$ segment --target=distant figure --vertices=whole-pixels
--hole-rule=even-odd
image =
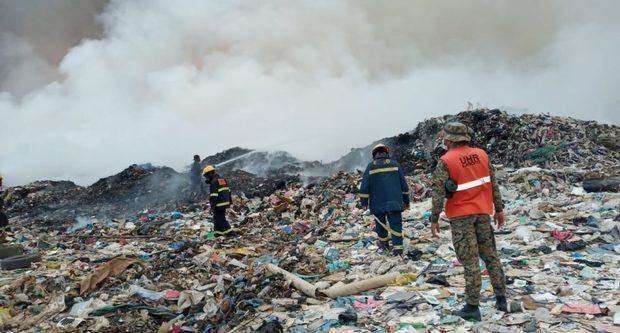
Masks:
[[[409,194],[409,189],[405,179],[403,171],[397,162],[390,159],[388,147],[382,144],[377,144],[372,151],[373,160],[367,167],[364,173],[360,189],[361,205],[366,208],[369,206],[371,214],[375,215],[375,227],[379,240],[378,245],[380,249],[388,250],[389,246],[390,234],[392,242],[394,255],[401,255],[403,251],[402,216],[402,211],[409,208],[410,201]]]
[[[479,257],[485,262],[496,298],[496,306],[499,311],[507,312],[505,276],[496,250],[495,239],[490,217],[493,213],[498,228],[504,225],[503,204],[490,159],[484,150],[470,147],[471,131],[466,125],[458,122],[450,122],[445,125],[443,138],[448,150],[440,159],[433,174],[431,229],[433,236],[437,236],[440,230],[438,221],[445,204],[445,213],[450,222],[454,249],[457,257],[464,268],[466,306],[456,314],[467,320],[482,320],[479,308],[481,281]]]
[[[235,236],[236,234],[226,219],[226,209],[231,206],[232,197],[230,189],[226,180],[217,174],[214,166],[208,164],[203,171],[203,175],[210,187],[209,200],[215,226],[214,229],[216,237],[223,236]]]
[[[6,234],[9,228],[8,217],[5,212],[4,209],[4,194],[2,191],[3,182],[3,178],[1,174],[0,176],[0,243],[1,243],[5,242]]]
[[[194,155],[193,159],[193,163],[191,167],[190,173],[190,177],[191,189],[194,194],[199,192],[203,195],[205,194],[205,190],[202,184],[201,177],[202,169],[200,161],[200,155]]]

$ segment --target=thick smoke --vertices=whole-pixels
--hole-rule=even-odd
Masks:
[[[56,69],[70,48],[76,45],[85,37],[100,37],[103,28],[95,18],[107,1],[103,0],[76,1],[68,0],[48,0],[44,1],[34,0],[0,0],[0,91],[6,91],[18,98],[55,80],[62,80]]]
[[[84,7],[69,9],[46,19],[35,1],[0,1],[0,8],[11,8],[15,19],[0,18],[0,115],[1,123],[0,170],[10,185],[43,178],[76,180],[84,185],[134,163],[149,162],[179,167],[189,163],[194,152],[204,156],[232,146],[290,151],[300,158],[330,160],[373,140],[413,128],[421,119],[465,109],[467,102],[488,106],[619,123],[620,49],[620,22],[613,16],[620,11],[620,1],[408,1],[243,1],[157,0],[111,1],[95,16],[105,1],[71,1]],[[25,28],[19,15],[39,17],[36,28]],[[68,1],[50,1],[60,5]]]

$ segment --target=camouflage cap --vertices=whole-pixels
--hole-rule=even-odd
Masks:
[[[471,132],[469,128],[465,124],[458,122],[447,122],[444,127],[444,139],[449,140],[454,142],[465,141],[471,141]]]

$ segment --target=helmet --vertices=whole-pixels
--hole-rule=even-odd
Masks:
[[[204,175],[210,172],[215,171],[215,167],[212,165],[207,165],[203,170],[203,175]]]
[[[464,124],[459,122],[453,121],[455,122],[450,122],[446,123],[443,130],[444,132],[444,139],[455,142],[466,141],[468,142],[471,141],[471,130]]]
[[[389,152],[389,148],[385,145],[381,143],[375,145],[372,150],[372,154],[373,156],[380,150],[385,150],[388,154]]]

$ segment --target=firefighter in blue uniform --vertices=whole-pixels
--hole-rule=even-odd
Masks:
[[[376,230],[379,240],[378,246],[382,249],[389,249],[389,241],[391,236],[393,255],[401,255],[403,251],[402,211],[409,208],[410,199],[409,196],[409,189],[405,179],[403,171],[397,162],[391,159],[389,155],[389,148],[382,144],[377,144],[372,151],[373,160],[367,167],[364,173],[359,194],[362,206],[370,209],[370,213],[375,216],[375,224]]]
[[[211,210],[213,214],[215,236],[235,236],[235,233],[226,219],[226,209],[231,206],[232,199],[230,189],[226,180],[217,174],[214,166],[208,164],[203,170],[203,175],[206,179],[206,183],[210,186],[210,195],[209,195]]]

